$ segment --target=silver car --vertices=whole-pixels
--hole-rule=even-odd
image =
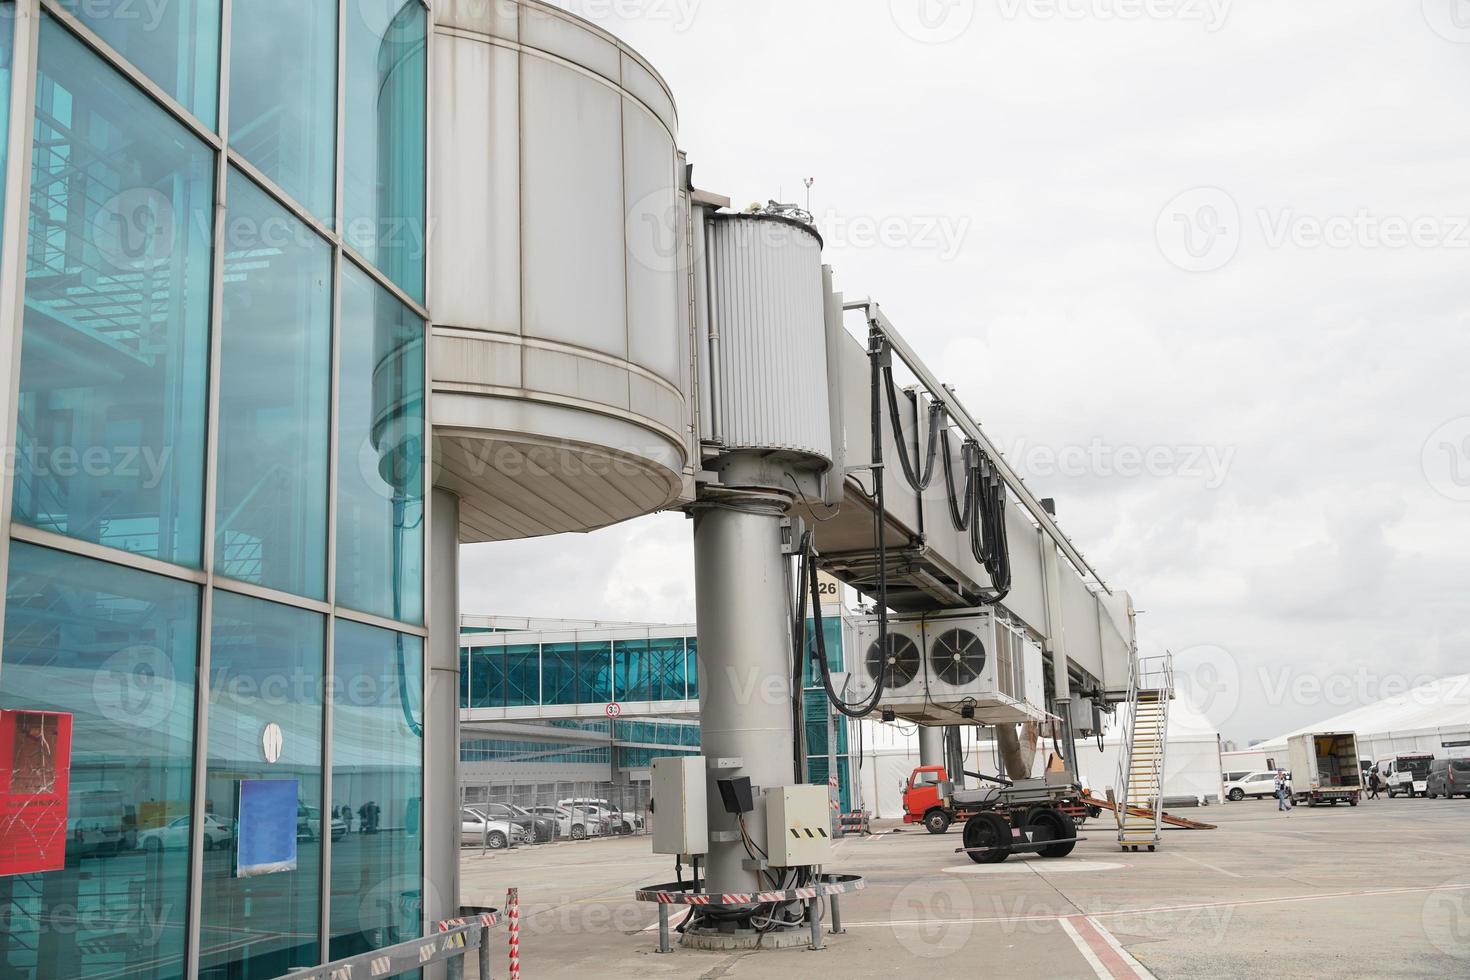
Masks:
[[[517,845],[527,843],[528,839],[525,830],[505,820],[492,820],[469,808],[462,808],[462,845],[479,846],[487,846],[492,849],[502,849],[513,844]]]

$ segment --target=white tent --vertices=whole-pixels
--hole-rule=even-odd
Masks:
[[[1318,732],[1355,732],[1359,737],[1361,758],[1378,761],[1399,753],[1424,752],[1447,758],[1470,754],[1470,673],[1441,679],[1370,705],[1356,708],[1255,745],[1249,751],[1225,754],[1227,766],[1237,769],[1264,768],[1266,758],[1284,758],[1288,739],[1294,735]]]

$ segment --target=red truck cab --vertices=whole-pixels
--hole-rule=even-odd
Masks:
[[[941,784],[947,782],[949,778],[944,766],[921,766],[913,771],[904,789],[903,796],[904,824],[913,824],[925,822],[925,815],[936,809],[946,810],[946,801],[941,796]]]

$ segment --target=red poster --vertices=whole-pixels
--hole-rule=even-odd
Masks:
[[[0,712],[0,876],[54,871],[64,867],[67,838],[68,795],[73,719],[71,714],[16,710]]]

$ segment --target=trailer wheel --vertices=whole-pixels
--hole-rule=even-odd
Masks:
[[[966,849],[987,848],[983,853],[969,852],[968,857],[977,864],[990,864],[1003,862],[1010,856],[1011,826],[1005,818],[993,813],[979,813],[966,820],[963,832],[963,842]]]
[[[1349,798],[1349,804],[1351,807],[1355,807],[1359,804],[1357,798]]]
[[[1034,835],[1038,830],[1046,836],[1039,839],[1057,841],[1037,851],[1041,857],[1051,859],[1064,858],[1074,850],[1076,845],[1077,829],[1070,819],[1057,809],[1042,808],[1032,812],[1028,817],[1028,828]]]
[[[950,815],[942,809],[936,808],[930,810],[924,817],[924,824],[929,833],[936,835],[941,835],[947,832],[952,822]]]

